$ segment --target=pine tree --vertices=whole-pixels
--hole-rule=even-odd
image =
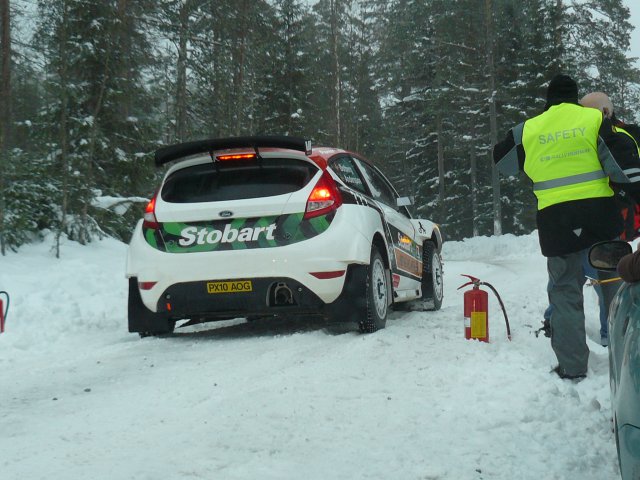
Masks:
[[[5,220],[6,212],[5,189],[5,183],[7,166],[9,162],[8,154],[10,145],[9,140],[11,136],[11,125],[12,121],[11,108],[11,41],[9,0],[0,0],[0,252],[4,257],[5,253]]]
[[[320,0],[311,4],[300,0],[167,0],[159,3],[148,0],[40,0],[38,14],[42,21],[33,42],[23,35],[11,50],[11,102],[2,101],[2,108],[11,107],[10,138],[10,148],[1,142],[0,228],[5,234],[0,241],[12,249],[46,227],[84,242],[105,232],[125,239],[140,213],[136,208],[121,216],[94,206],[99,195],[124,197],[148,195],[159,179],[150,167],[150,154],[158,145],[201,138],[266,133],[300,135],[325,144],[353,149],[376,161],[403,194],[414,196],[414,213],[441,223],[449,238],[495,233],[498,219],[504,232],[525,233],[535,228],[535,202],[526,176],[499,179],[501,216],[494,215],[491,151],[496,133],[501,137],[510,127],[543,110],[545,85],[556,72],[576,76],[582,92],[599,89],[612,96],[618,116],[633,121],[637,113],[640,74],[626,56],[630,34],[629,13],[620,0],[595,1],[561,0]],[[5,41],[0,46],[3,61],[7,58]],[[10,84],[1,77],[0,93]]]
[[[378,98],[375,74],[375,57],[380,45],[375,33],[375,6],[359,4],[352,9],[349,16],[349,27],[345,35],[346,47],[344,54],[344,83],[341,107],[342,111],[342,119],[343,145],[347,148],[360,152],[365,155],[375,155],[381,142],[378,141],[382,126],[381,108]]]
[[[52,228],[51,220],[57,216],[51,201],[57,194],[54,183],[49,181],[50,173],[47,168],[48,164],[43,158],[37,143],[33,143],[33,132],[39,128],[37,120],[41,105],[43,92],[41,86],[44,80],[42,72],[30,56],[34,53],[26,41],[24,28],[21,27],[22,10],[12,10],[13,25],[17,27],[12,29],[12,44],[11,89],[10,102],[7,106],[11,105],[10,144],[7,153],[7,161],[2,169],[2,179],[5,183],[5,232],[4,239],[6,247],[15,251],[23,244],[39,238],[41,232]]]
[[[637,100],[637,89],[632,86],[640,78],[638,70],[626,55],[629,48],[630,35],[633,28],[629,21],[630,17],[629,9],[619,0],[577,2],[573,0],[566,14],[568,27],[565,42],[568,46],[566,58],[566,62],[573,70],[583,93],[596,90],[603,91],[611,97],[618,114],[628,116],[628,106]]]
[[[310,134],[305,127],[313,121],[312,99],[306,94],[309,89],[309,67],[312,62],[309,52],[312,39],[307,30],[310,21],[308,9],[298,0],[277,0],[274,4],[274,27],[269,32],[267,39],[270,43],[263,64],[259,66],[258,73],[259,80],[256,95],[256,123],[258,132],[270,134],[282,134],[302,136]]]
[[[59,183],[60,231],[83,243],[104,234],[94,217],[105,214],[92,205],[95,196],[133,193],[142,189],[150,170],[140,162],[149,148],[150,134],[146,126],[150,114],[145,109],[148,104],[142,79],[147,62],[149,46],[138,27],[148,7],[145,3],[120,0],[115,2],[99,3],[86,0],[60,0],[39,3],[41,17],[48,20],[39,27],[37,40],[47,54],[48,67],[47,105],[43,119],[48,128],[43,129],[44,143],[49,145],[54,177]],[[113,217],[110,227],[109,233],[125,238],[128,234],[130,220]]]

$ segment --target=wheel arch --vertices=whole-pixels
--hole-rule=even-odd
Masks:
[[[374,235],[372,242],[372,247],[376,247],[381,255],[387,269],[391,269],[391,265],[387,245],[381,233],[377,231]]]
[[[428,220],[420,219],[412,219],[411,221],[417,233],[417,237],[424,245],[424,242],[429,241],[434,243],[438,252],[441,251],[443,244],[442,234],[438,225]]]

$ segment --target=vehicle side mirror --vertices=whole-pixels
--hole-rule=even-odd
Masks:
[[[590,248],[588,257],[590,265],[598,270],[607,271],[616,271],[617,265],[621,258],[628,254],[632,253],[632,248],[630,244],[624,241],[616,240],[596,243]]]
[[[411,198],[409,197],[398,197],[396,202],[398,207],[402,207],[411,206],[412,204]]]

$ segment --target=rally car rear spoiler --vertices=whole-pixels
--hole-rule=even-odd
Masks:
[[[158,167],[175,160],[199,153],[209,153],[214,151],[239,148],[251,148],[256,150],[259,148],[279,148],[288,149],[305,152],[307,155],[311,154],[311,141],[299,137],[281,136],[250,136],[246,137],[236,137],[216,139],[211,139],[189,142],[163,147],[159,149],[155,152],[155,165]]]

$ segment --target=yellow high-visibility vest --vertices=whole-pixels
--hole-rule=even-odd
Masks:
[[[640,155],[640,147],[637,142],[635,138],[627,131],[623,128],[618,126],[614,126],[614,130],[617,132],[620,132],[626,135],[632,139]]]
[[[614,192],[609,186],[609,180],[602,168],[598,155],[598,146],[599,130],[602,123],[602,114],[599,110],[568,103],[563,103],[552,107],[545,112],[525,122],[522,134],[522,143],[525,153],[524,171],[533,182],[534,193],[538,200],[538,210],[560,203],[582,199],[613,196]]]

